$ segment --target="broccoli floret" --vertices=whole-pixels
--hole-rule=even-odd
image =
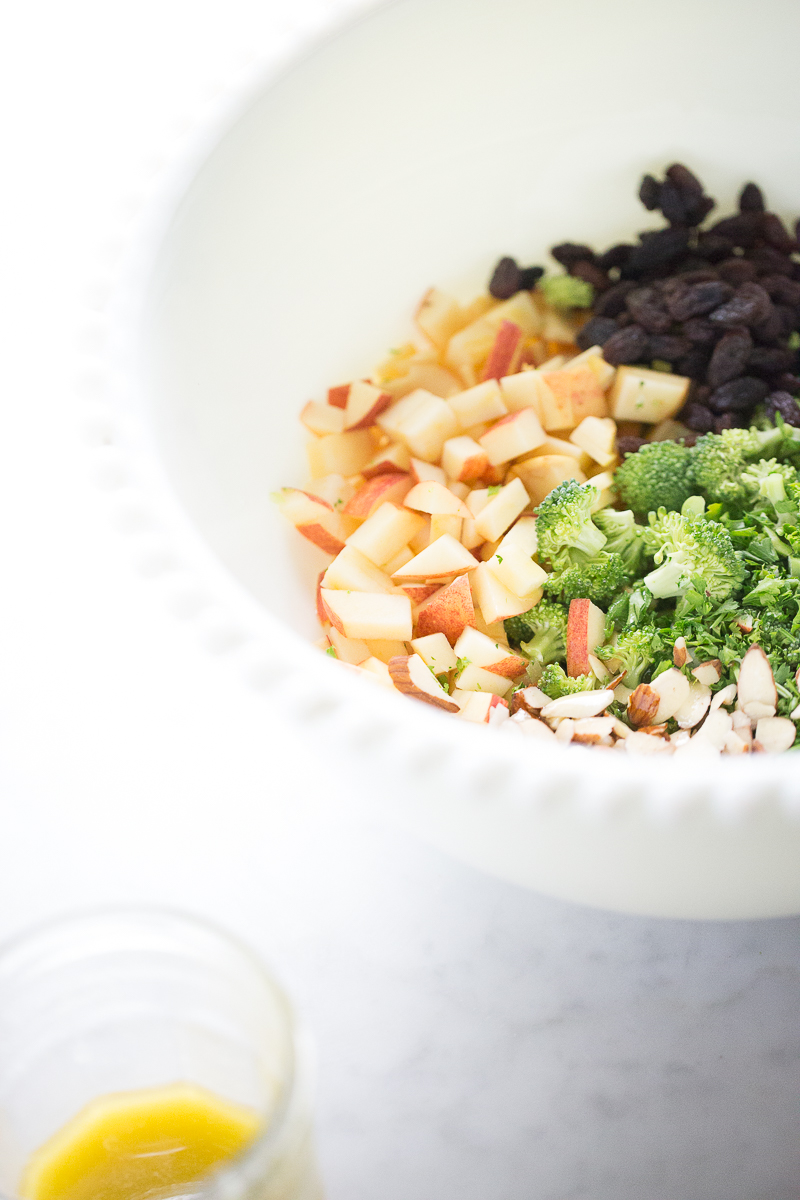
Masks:
[[[692,478],[692,451],[682,443],[666,440],[644,444],[638,451],[627,455],[614,476],[614,487],[624,504],[641,517],[662,507],[670,511],[678,510],[694,490]]]
[[[506,619],[504,623],[505,632],[510,644],[514,646],[520,646],[528,658],[543,665],[565,658],[566,651],[567,611],[560,605],[544,599],[534,608],[523,614]]]
[[[605,508],[594,514],[593,521],[607,538],[604,552],[619,555],[624,562],[630,578],[634,578],[638,573],[643,560],[645,551],[643,527],[635,523],[634,514],[631,510],[618,511],[612,508]]]
[[[601,552],[595,557],[584,561],[584,556],[575,554],[573,562],[548,575],[543,585],[546,594],[559,597],[565,606],[577,598],[587,598],[605,609],[620,592],[631,577],[631,573],[621,555]]]
[[[546,301],[551,307],[560,309],[579,308],[590,308],[594,299],[594,291],[593,286],[583,280],[567,274],[542,278],[539,287]]]
[[[767,499],[772,505],[787,501],[786,484],[797,480],[797,473],[794,467],[788,462],[779,463],[773,458],[767,460],[763,459],[748,466],[741,476],[742,482],[746,485],[751,496]]]
[[[644,584],[656,598],[682,597],[697,577],[702,581],[702,590],[711,600],[725,600],[743,581],[746,571],[737,556],[729,534],[724,526],[715,521],[700,519],[694,520],[675,512],[667,512],[663,508],[649,517],[650,523],[645,530],[645,539],[648,550],[654,557],[656,568],[643,578]]]
[[[573,677],[568,676],[560,664],[552,663],[547,666],[541,676],[537,685],[549,698],[554,699],[584,691],[595,690],[598,685],[594,677],[590,675],[584,675]]]
[[[615,672],[625,671],[624,683],[626,687],[635,688],[648,668],[660,660],[663,644],[658,631],[654,626],[649,625],[639,628],[625,629],[619,633],[614,645],[597,648],[594,653]]]
[[[590,484],[581,485],[573,479],[568,479],[559,484],[546,496],[537,509],[537,533],[539,553],[555,567],[564,566],[572,561],[571,551],[579,551],[589,558],[596,556],[605,546],[606,537],[595,525],[592,520],[591,508],[598,496],[598,490]]]
[[[692,470],[696,488],[712,503],[747,504],[752,496],[752,484],[743,478],[748,471],[749,465],[763,459],[765,453],[780,447],[784,440],[784,435],[780,429],[761,431],[754,429],[730,429],[718,434],[707,434],[700,438],[692,450]]]

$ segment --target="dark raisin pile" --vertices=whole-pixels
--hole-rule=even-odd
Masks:
[[[581,350],[600,343],[605,359],[613,365],[637,364],[688,376],[693,380],[680,420],[697,434],[748,425],[759,406],[770,419],[778,412],[787,423],[800,427],[800,360],[797,355],[800,344],[800,221],[791,234],[777,215],[767,211],[761,190],[751,181],[740,191],[738,213],[702,227],[715,205],[695,176],[683,164],[672,164],[661,181],[646,174],[638,194],[647,210],[659,210],[669,224],[663,229],[640,233],[637,243],[620,243],[600,254],[584,244],[563,243],[550,251],[567,272],[591,284],[595,292],[592,315],[576,337]],[[520,287],[531,287],[543,272],[539,267],[520,269],[512,258],[503,258],[489,283],[492,296],[505,299]]]

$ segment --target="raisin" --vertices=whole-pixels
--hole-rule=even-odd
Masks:
[[[674,371],[678,374],[697,380],[704,380],[710,359],[710,355],[706,349],[699,347],[693,347],[687,354],[673,364]]]
[[[520,269],[513,258],[506,256],[501,258],[495,267],[489,285],[489,292],[495,298],[501,300],[508,299],[521,289],[520,279],[521,275]]]
[[[732,257],[719,263],[717,267],[718,274],[720,278],[734,287],[738,287],[742,283],[755,281],[758,273],[758,266],[751,261],[742,257]]]
[[[772,314],[772,303],[767,293],[759,284],[751,282],[740,285],[732,298],[710,313],[709,319],[722,327],[728,327],[744,325],[755,326],[767,319]]]
[[[623,436],[617,438],[617,450],[620,455],[637,452],[645,443],[645,439],[633,436]]]
[[[669,297],[667,302],[670,313],[675,320],[684,321],[696,316],[702,316],[723,305],[735,295],[731,285],[718,280],[707,281],[690,284],[678,290]]]
[[[661,186],[658,182],[652,175],[646,174],[642,179],[639,190],[639,198],[647,210],[652,211],[658,208]]]
[[[581,328],[576,337],[576,342],[580,350],[586,350],[596,345],[602,345],[617,332],[618,327],[613,319],[600,316],[594,316]]]
[[[649,350],[652,359],[670,363],[673,363],[689,354],[692,348],[691,344],[687,338],[668,334],[653,334],[650,338],[650,345]]]
[[[668,222],[674,225],[686,225],[691,223],[688,218],[691,212],[691,200],[687,200],[682,191],[674,184],[670,180],[666,180],[660,187],[658,206]]]
[[[800,427],[800,407],[794,397],[788,391],[775,391],[768,395],[765,405],[766,415],[773,421],[778,412],[786,423],[796,427]]]
[[[691,195],[702,196],[704,192],[703,186],[693,173],[683,164],[677,162],[668,167],[665,173],[667,179],[682,191]]]
[[[606,271],[616,268],[622,267],[625,263],[630,253],[634,249],[633,245],[620,243],[613,246],[597,258],[597,264],[601,269]]]
[[[795,328],[797,314],[795,308],[782,304],[775,304],[774,309],[781,322],[781,337],[786,339]]]
[[[786,391],[793,395],[800,395],[800,376],[793,373],[786,373],[780,377],[777,381],[779,389]]]
[[[771,376],[779,376],[790,371],[797,365],[797,356],[795,352],[781,348],[761,347],[755,347],[748,356],[747,363],[748,369]]]
[[[714,417],[709,408],[700,403],[690,402],[683,410],[681,414],[682,421],[692,430],[700,434],[711,432],[714,426]]]
[[[779,346],[784,335],[783,333],[784,323],[777,308],[773,306],[768,317],[763,321],[753,326],[753,334],[755,338],[761,345],[772,346]]]
[[[778,216],[773,213],[764,213],[762,220],[762,235],[769,244],[776,249],[785,253],[791,253],[798,249],[798,242],[789,233]]]
[[[731,257],[735,244],[729,239],[714,233],[700,233],[698,240],[698,251],[709,261],[715,264]]]
[[[669,228],[641,235],[641,244],[635,247],[622,270],[623,278],[636,278],[648,271],[664,268],[686,253],[689,242],[689,231],[681,228]]]
[[[586,245],[569,243],[562,243],[550,248],[552,257],[569,271],[574,263],[581,261],[595,262],[596,257],[594,251]]]
[[[696,317],[684,322],[682,326],[682,333],[690,342],[700,345],[712,345],[720,333],[707,318]]]
[[[649,360],[649,340],[647,334],[643,328],[635,323],[627,327],[619,330],[603,344],[603,355],[607,362],[615,366],[628,363],[635,363]]]
[[[795,265],[789,257],[768,245],[758,245],[748,252],[746,258],[755,265],[759,273],[770,274],[780,274],[789,277],[793,277]]]
[[[717,413],[732,411],[749,411],[768,396],[769,389],[765,381],[748,376],[744,376],[726,383],[712,392],[709,402],[711,409]]]
[[[615,284],[600,296],[596,298],[593,310],[596,315],[610,318],[619,316],[626,308],[626,296],[637,288],[637,283],[631,280]]]
[[[762,213],[745,212],[728,218],[724,218],[713,225],[709,232],[729,238],[734,246],[746,249],[752,247],[761,235]]]
[[[772,300],[777,303],[787,305],[796,308],[800,303],[800,282],[789,278],[784,275],[766,275],[759,278],[759,284],[765,289]]]
[[[523,268],[520,273],[520,290],[531,290],[545,273],[545,269],[540,266],[530,266],[532,267]]]
[[[727,412],[715,418],[714,423],[714,432],[719,434],[728,429],[744,427],[741,417],[732,412]]]
[[[611,282],[605,272],[593,263],[587,260],[578,260],[569,269],[570,274],[592,285],[596,292],[603,292],[611,286]]]
[[[748,182],[744,186],[739,196],[738,204],[740,212],[765,212],[765,207],[764,198],[760,188],[753,182]]]
[[[672,326],[672,319],[666,309],[657,290],[653,287],[643,287],[631,291],[626,298],[626,305],[634,320],[650,333],[664,333]]]
[[[744,374],[753,346],[752,338],[747,328],[739,328],[726,333],[719,341],[714,349],[707,371],[707,382],[714,389]]]

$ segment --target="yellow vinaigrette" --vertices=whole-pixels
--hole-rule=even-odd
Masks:
[[[232,1103],[200,1087],[182,1082],[167,1086],[101,1096],[89,1104],[29,1158],[20,1186],[20,1195],[28,1200],[159,1200],[181,1195],[187,1184],[196,1181],[238,1153],[258,1133],[259,1117],[254,1110]]]

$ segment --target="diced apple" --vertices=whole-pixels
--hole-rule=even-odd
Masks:
[[[471,512],[462,501],[439,482],[427,481],[418,484],[411,489],[405,497],[404,503],[407,508],[429,514],[447,514],[456,515],[461,518],[469,518]]]
[[[457,658],[466,660],[472,664],[509,679],[517,677],[526,669],[527,659],[513,653],[505,642],[496,640],[473,628],[467,626],[455,644],[454,651]],[[459,682],[459,686],[467,686]]]
[[[530,502],[527,490],[519,478],[515,478],[491,498],[479,514],[476,521],[476,529],[487,540],[498,540]]]
[[[343,515],[353,517],[365,522],[383,503],[401,504],[414,484],[410,474],[387,474],[381,473],[367,480],[353,495],[342,510]]]
[[[384,686],[394,689],[394,684],[386,662],[376,657],[370,657],[360,664],[360,669],[368,675],[373,677]]]
[[[471,489],[469,484],[461,481],[450,479],[447,483],[449,490],[461,500],[465,500],[470,493]]]
[[[463,381],[445,368],[436,363],[412,362],[405,374],[390,381],[380,380],[383,390],[390,393],[395,400],[400,399],[417,389],[422,388],[446,400],[463,389]]]
[[[574,458],[583,472],[587,473],[596,465],[591,457],[580,447],[569,441],[556,436],[551,433],[547,435],[544,442],[533,450],[525,459],[549,454],[562,455]]]
[[[336,385],[328,389],[327,398],[327,403],[332,406],[343,409],[346,407],[347,399],[351,384],[348,383],[340,385]]]
[[[450,339],[464,324],[464,312],[456,299],[435,288],[431,288],[425,294],[415,314],[415,321],[422,333],[440,350],[444,350]]]
[[[602,348],[599,344],[588,349],[569,361],[570,369],[586,366],[593,371],[602,390],[607,392],[615,377],[616,368],[603,359]]]
[[[507,414],[502,398],[499,385],[496,379],[489,379],[450,397],[448,402],[455,416],[460,430],[468,430],[479,423],[494,420]]]
[[[300,414],[300,420],[306,428],[316,435],[324,435],[342,433],[345,427],[345,415],[341,408],[311,400],[305,405]]]
[[[482,562],[472,576],[471,580],[475,598],[484,621],[487,626],[527,611],[536,606],[542,598],[541,588],[521,597],[511,592],[495,575],[487,562]]]
[[[614,476],[613,471],[605,471],[591,477],[590,481],[593,486],[597,488],[599,494],[591,505],[591,512],[596,512],[614,503],[616,499],[616,494],[613,489],[613,484]]]
[[[372,384],[357,379],[351,384],[347,399],[343,426],[348,430],[366,429],[375,424],[378,416],[392,404],[392,396]]]
[[[432,482],[437,482],[444,486],[448,485],[446,474],[443,468],[431,463],[412,457],[410,458],[410,473],[415,483]]]
[[[569,440],[575,445],[584,450],[602,467],[609,467],[616,460],[616,422],[611,418],[600,418],[596,416],[586,416],[571,433]]]
[[[321,625],[326,629],[331,624],[321,598],[321,589],[326,572],[323,571],[318,574],[315,591],[315,600],[317,617]]]
[[[336,657],[341,661],[356,665],[360,664],[370,657],[370,649],[363,640],[347,638],[332,624],[329,628],[328,637],[336,652]]]
[[[347,540],[348,545],[357,549],[379,567],[395,556],[419,531],[423,524],[423,519],[406,508],[387,502],[381,505]],[[387,477],[378,476],[376,482]]]
[[[419,388],[399,403],[398,407],[416,397],[415,404],[396,426],[396,437],[407,445],[413,457],[438,464],[445,441],[458,432],[458,424],[449,402]]]
[[[322,601],[334,626],[348,638],[363,639],[390,639],[405,642],[412,638],[411,602],[407,596],[334,590],[323,588],[321,592]]]
[[[462,528],[460,538],[461,543],[469,550],[473,551],[482,546],[485,541],[483,535],[477,532],[476,521],[473,517],[462,522]]]
[[[390,443],[379,450],[367,464],[361,468],[361,474],[368,479],[382,474],[408,473],[410,466],[410,455],[407,447],[401,443]]]
[[[430,519],[430,528],[429,545],[445,534],[455,538],[456,540],[461,541],[461,536],[463,521],[461,517],[453,514],[431,514]]]
[[[417,654],[399,656],[391,660],[388,666],[394,685],[400,692],[436,706],[448,712],[458,712],[458,705],[451,700],[422,658]]]
[[[327,589],[347,590],[391,594],[397,593],[397,589],[388,576],[360,551],[352,546],[346,544],[330,565],[324,575],[322,586]]]
[[[458,677],[458,686],[460,690],[487,692],[503,697],[511,688],[513,683],[512,679],[497,675],[474,664],[468,664]]]
[[[463,547],[459,541],[448,535],[443,535],[430,545],[404,566],[394,573],[393,578],[399,582],[424,581],[448,577],[475,569],[478,564],[473,555]]]
[[[621,366],[617,370],[614,382],[609,394],[612,416],[618,420],[642,421],[653,424],[675,415],[684,404],[691,382],[689,378],[639,367]]]
[[[495,307],[450,337],[444,360],[446,365],[463,374],[475,370],[477,364],[484,361],[490,353],[498,330],[503,321],[512,322],[518,326],[526,338],[533,336],[539,332],[542,323],[542,319],[529,294],[523,291]]]
[[[402,441],[399,435],[399,427],[406,418],[412,415],[430,393],[418,388],[392,404],[378,416],[376,423],[392,441]]]
[[[430,529],[431,531],[431,519],[426,515],[420,514],[423,523],[418,533],[409,541],[409,545],[415,555],[420,553],[431,544]]]
[[[440,583],[419,584],[414,583],[403,585],[402,591],[409,596],[414,607],[422,604],[435,593],[442,590]]]
[[[339,474],[333,474],[314,481],[314,495],[322,499],[336,511],[341,512],[346,504],[355,493],[356,489],[351,482]]]
[[[577,461],[574,457],[563,455],[539,455],[514,464],[510,473],[523,483],[532,504],[536,506],[560,483],[567,479],[575,479],[580,483],[586,482],[586,476],[579,466]]]
[[[326,552],[332,555],[338,554],[345,544],[345,531],[341,517],[327,502],[311,494],[295,488],[282,488],[272,497],[281,512],[296,528],[303,536]]]
[[[541,421],[541,414],[539,402],[539,386],[540,378],[535,371],[523,370],[515,374],[503,377],[499,381],[502,399],[509,413],[515,412],[531,407]]]
[[[521,596],[529,594],[543,585],[548,574],[532,559],[537,550],[536,521],[534,517],[520,517],[501,541],[493,555],[488,561],[491,570],[511,592]]]
[[[466,504],[474,518],[477,518],[489,502],[491,498],[488,487],[477,488],[472,489],[465,499]]]
[[[538,410],[542,427],[545,431],[571,429],[575,423],[569,391],[555,392],[549,385],[549,374],[543,367],[528,373],[534,378],[538,393]]]
[[[459,704],[459,717],[470,722],[485,724],[491,724],[493,714],[500,706],[508,711],[507,702],[503,698],[492,694],[477,692],[463,692],[463,699]]]
[[[394,657],[407,653],[405,642],[397,640],[373,639],[369,639],[364,643],[367,647],[371,656],[386,664]]]
[[[371,459],[375,452],[375,444],[370,430],[358,430],[314,438],[306,444],[306,451],[311,475],[313,479],[336,473],[348,477],[358,474]]]
[[[456,654],[443,633],[439,632],[422,637],[418,637],[412,640],[410,645],[414,652],[419,654],[428,667],[433,670],[435,674],[442,674],[456,669],[457,663]]]
[[[605,613],[587,598],[578,598],[571,601],[568,613],[566,648],[567,674],[573,677],[592,673],[589,655],[594,653],[596,647],[602,645],[605,638]]]
[[[451,645],[455,643],[465,627],[475,625],[476,617],[468,575],[463,575],[458,577],[450,584],[438,589],[424,601],[416,614],[416,637],[423,637],[440,631]]]
[[[480,444],[485,451],[491,465],[498,466],[529,453],[547,438],[534,410],[529,407],[506,416],[493,425],[480,439]]]
[[[480,444],[470,436],[464,435],[447,440],[443,447],[442,462],[445,473],[452,480],[468,482],[478,479],[483,475],[489,464],[486,452]]]
[[[520,327],[513,322],[503,319],[498,329],[483,374],[483,380],[494,379],[498,380],[503,376],[512,374],[517,368],[523,347],[523,336]]]
[[[409,545],[406,545],[392,558],[387,561],[382,567],[387,575],[391,575],[393,571],[404,565],[414,557],[414,552]]]
[[[493,541],[486,541],[482,544],[479,555],[481,561],[488,562],[495,554],[500,543],[501,539],[497,539]]]
[[[607,417],[609,410],[605,394],[594,371],[588,366],[575,366],[572,360],[563,369],[547,373],[546,383],[560,404],[572,411],[572,421],[557,428],[567,428],[579,424],[586,416]]]

